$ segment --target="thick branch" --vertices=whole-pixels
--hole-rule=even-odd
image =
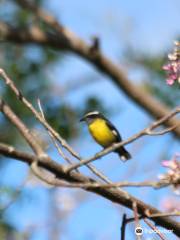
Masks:
[[[13,125],[15,125],[22,135],[26,140],[36,154],[40,157],[45,156],[44,152],[40,146],[38,145],[30,131],[25,125],[11,109],[10,106],[8,106],[0,97],[0,111],[11,121]]]
[[[80,56],[89,62],[95,67],[99,70],[104,73],[112,79],[117,86],[119,88],[124,91],[124,93],[139,105],[146,111],[156,118],[160,118],[167,114],[169,110],[166,106],[156,100],[150,95],[146,92],[144,92],[135,85],[129,81],[125,74],[121,71],[120,67],[116,65],[112,62],[104,55],[97,49],[96,51],[91,51],[92,46],[88,45],[82,40],[73,33],[66,28],[65,28],[60,24],[54,18],[35,6],[35,5],[30,4],[26,1],[19,0],[15,2],[17,2],[34,13],[38,18],[42,20],[53,29],[56,34],[50,35],[41,31],[38,27],[34,27],[29,30],[25,29],[14,29],[10,27],[3,23],[0,24],[0,31],[1,39],[5,41],[9,41],[23,43],[30,43],[45,44],[49,46],[55,47],[61,50],[65,50],[70,51]],[[175,119],[172,119],[164,124],[169,127],[179,124],[179,120]],[[180,136],[180,127],[173,130],[176,136]]]
[[[159,217],[153,218],[153,220],[156,224],[168,229],[173,229],[174,234],[175,234],[180,237],[180,223],[177,222],[167,217],[161,216],[162,213],[155,208],[129,195],[129,197],[122,192],[118,190],[101,188],[102,187],[98,188],[89,188],[85,189],[85,190],[96,193],[97,194],[102,196],[111,201],[129,208],[132,209],[132,205],[135,201],[137,205],[138,214],[148,217],[149,214],[159,214]],[[48,161],[40,162],[40,166],[51,172],[55,175],[60,179],[63,179],[70,182],[76,182],[83,183],[92,182],[96,183],[96,181],[86,177],[79,173],[74,172],[68,173],[66,173],[61,165],[51,160]],[[34,155],[18,151],[12,147],[11,146],[7,146],[3,144],[0,144],[0,153],[6,156],[20,160],[29,164],[30,166],[37,159]]]

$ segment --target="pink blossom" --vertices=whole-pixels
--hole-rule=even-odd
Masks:
[[[170,79],[172,78],[168,78],[166,81],[167,85],[173,85],[175,81],[176,80]]]
[[[165,167],[167,167],[171,169],[175,170],[179,167],[179,163],[178,163],[177,159],[174,159],[174,158],[170,160],[166,160],[162,162],[162,165]]]
[[[161,204],[162,209],[168,212],[180,211],[180,208],[179,199],[178,199],[174,197],[167,197],[162,199],[160,204]]]
[[[163,70],[168,71],[170,70],[171,66],[170,64],[166,64],[168,65],[164,65],[162,68]]]
[[[169,54],[168,57],[169,60],[168,64],[167,64],[162,67],[162,69],[166,71],[167,75],[166,83],[171,86],[172,85],[177,81],[179,82],[180,76],[180,42],[175,42],[175,47],[173,51],[173,53]]]
[[[170,160],[164,160],[161,165],[169,169],[168,170],[166,173],[160,175],[159,178],[162,180],[168,181],[168,182],[172,183],[173,188],[175,193],[180,194],[180,156],[179,154],[175,154]]]

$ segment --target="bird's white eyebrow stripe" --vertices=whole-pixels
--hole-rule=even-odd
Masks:
[[[93,111],[88,113],[84,116],[86,117],[94,115],[99,115],[99,112],[97,111]]]

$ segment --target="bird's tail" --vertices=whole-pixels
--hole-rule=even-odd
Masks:
[[[123,161],[129,160],[131,157],[130,153],[123,147],[120,147],[120,148],[116,150],[116,151],[120,157]]]

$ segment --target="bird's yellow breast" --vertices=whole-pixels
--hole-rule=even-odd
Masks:
[[[110,146],[111,144],[115,142],[116,138],[116,137],[111,130],[107,125],[105,120],[101,119],[97,119],[90,124],[89,125],[89,130],[91,134],[96,141],[98,143],[104,147]]]

